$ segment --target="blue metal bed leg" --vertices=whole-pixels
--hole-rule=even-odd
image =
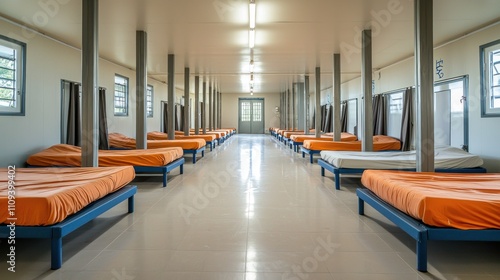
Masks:
[[[168,171],[164,170],[163,175],[163,187],[166,187],[167,185],[167,172]]]
[[[61,268],[62,264],[62,237],[52,237],[51,242],[51,269],[54,270]]]
[[[358,214],[360,215],[364,215],[364,200],[363,200],[360,198],[358,198]]]
[[[416,242],[416,246],[417,246],[416,250],[417,260],[417,270],[422,272],[426,272],[427,270],[427,239],[426,232],[420,232],[418,235],[418,239]]]
[[[180,174],[183,174],[184,169],[183,168],[183,164],[181,164],[179,168],[180,168]]]
[[[134,196],[132,196],[128,198],[128,213],[133,213],[134,211]]]
[[[210,143],[210,151],[213,151],[213,143]]]
[[[313,153],[310,153],[310,162],[312,165],[313,161]]]
[[[193,158],[192,163],[195,164],[196,162],[196,152],[193,153]]]
[[[336,169],[334,170],[335,182],[335,188],[336,190],[340,190],[340,173],[338,169]]]
[[[305,152],[302,151],[302,158],[305,158]]]
[[[321,176],[324,177],[325,175],[325,168],[323,167],[321,167]]]
[[[204,157],[205,153],[205,151],[203,149],[201,152],[201,157]]]

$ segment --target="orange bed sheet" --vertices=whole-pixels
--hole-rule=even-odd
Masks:
[[[338,151],[361,151],[362,147],[362,141],[352,141],[346,142],[340,141],[310,140],[303,140],[303,147],[312,150],[317,150],[321,151],[325,150]],[[401,143],[399,140],[389,136],[382,135],[373,136],[373,151],[392,150],[401,150]]]
[[[133,166],[164,166],[183,156],[183,150],[177,146],[172,148],[153,149],[143,150],[99,150],[99,167]],[[28,165],[50,167],[50,166],[73,167],[81,167],[81,148],[75,146],[63,144],[58,144],[30,156],[27,161]]]
[[[154,149],[172,147],[179,147],[185,150],[196,150],[201,148],[206,145],[206,141],[202,139],[181,139],[177,140],[151,140],[147,141],[147,149]],[[109,133],[109,141],[110,147],[119,148],[132,149],[136,149],[136,139],[128,137],[122,134],[116,133]]]
[[[187,136],[183,135],[179,135],[175,134],[175,140],[192,139],[202,139],[208,142],[214,141],[217,137],[214,135],[193,135],[195,134]],[[148,132],[147,135],[148,140],[168,140],[168,136],[166,133],[155,131],[151,132]]]
[[[284,137],[290,139],[292,136],[297,135],[305,135],[304,131],[302,130],[298,130],[294,131],[284,131],[282,134]],[[315,130],[313,129],[308,132],[313,133],[314,133]],[[327,133],[323,135],[334,135],[331,133]]]
[[[423,173],[392,171],[368,170],[362,174],[362,183],[379,197],[398,209],[430,226],[443,227],[451,227],[461,229],[500,229],[500,178],[500,174],[429,173]]]
[[[125,167],[99,168],[22,168],[16,169],[15,176],[16,204],[15,211],[16,225],[29,226],[42,226],[51,225],[62,221],[67,217],[79,211],[91,203],[121,188],[134,179],[135,173],[133,167],[127,166]],[[0,223],[9,223],[8,202],[8,168],[0,168]]]
[[[333,135],[329,133],[327,134],[321,135],[321,137],[316,139],[315,135],[291,135],[290,139],[295,142],[301,143],[305,140],[320,140],[325,141],[323,140],[330,139],[330,141],[333,137]],[[345,142],[355,141],[357,140],[357,136],[349,133],[343,132],[341,134],[341,141],[347,141]]]

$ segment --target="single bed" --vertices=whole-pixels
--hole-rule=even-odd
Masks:
[[[159,173],[163,175],[163,187],[167,186],[167,173],[178,167],[183,175],[183,165],[185,161],[183,157],[182,149],[178,147],[169,148],[140,150],[99,150],[99,167],[133,166],[137,173]],[[81,148],[75,146],[64,144],[57,144],[30,156],[27,161],[28,166],[45,167],[81,167]]]
[[[346,142],[342,141],[311,140],[304,140],[301,148],[302,156],[303,158],[307,153],[310,157],[310,163],[313,163],[313,157],[314,155],[326,150],[333,151],[361,151],[362,147],[362,141],[350,141]],[[373,137],[373,151],[396,151],[401,149],[401,142],[397,139],[389,136],[383,135],[377,135]]]
[[[166,148],[171,147],[178,147],[182,148],[184,154],[192,154],[193,158],[192,162],[195,164],[196,163],[197,155],[201,153],[201,157],[204,157],[205,148],[206,144],[205,140],[201,139],[184,139],[180,140],[147,140],[147,148],[150,149]],[[136,140],[119,133],[109,133],[109,144],[112,149],[136,149]]]
[[[123,167],[93,168],[0,168],[0,225],[0,237],[5,238],[11,236],[11,229],[7,226],[15,222],[15,238],[51,238],[51,269],[59,269],[62,265],[62,238],[118,204],[128,199],[128,212],[132,213],[134,209],[134,195],[137,191],[137,186],[126,186],[135,176],[134,169],[129,166]],[[9,179],[15,182],[15,208],[9,202]]]
[[[320,151],[321,159],[318,159],[318,163],[321,167],[321,176],[325,176],[325,169],[333,173],[335,178],[335,189],[340,190],[340,174],[360,174],[367,169],[392,170],[396,170],[415,171],[416,161],[416,151],[394,152],[360,152],[338,151]],[[471,173],[486,173],[486,169],[482,168],[483,161],[479,156],[471,154],[455,147],[445,146],[440,146],[435,148],[434,158],[436,172]]]
[[[194,139],[203,139],[209,147],[212,152],[215,145],[216,140],[216,136],[212,134],[206,135],[208,134],[202,135],[204,134],[194,135],[194,134],[186,136],[184,135],[175,135],[175,140]],[[168,136],[167,133],[156,131],[152,131],[154,132],[148,132],[147,135],[147,139],[150,140],[168,140]]]
[[[368,170],[363,173],[361,182],[367,189],[357,189],[359,208],[359,214],[364,216],[364,201],[370,205],[398,226],[416,240],[417,270],[422,271],[427,271],[427,240],[492,241],[500,241],[500,187],[500,174],[468,174],[446,173],[420,173],[396,171]]]
[[[292,147],[294,151],[298,152],[300,146],[303,145],[304,140],[332,140],[333,142],[333,133],[326,133],[320,136],[320,138],[316,138],[315,135],[291,135],[290,138],[289,143],[291,149]],[[352,141],[356,141],[358,140],[356,135],[349,133],[345,132],[341,132],[341,141],[349,142]]]

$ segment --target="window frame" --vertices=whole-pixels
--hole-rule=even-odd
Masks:
[[[491,108],[492,88],[496,87],[500,88],[500,84],[498,85],[492,85],[493,75],[492,77],[493,68],[491,64],[490,54],[493,52],[500,52],[500,39],[480,46],[480,67],[481,99],[481,117],[500,117],[500,107],[496,108]]]
[[[0,45],[9,48],[22,52],[18,55],[16,55],[15,69],[15,73],[16,78],[15,83],[15,89],[17,93],[16,107],[10,107],[0,106],[0,115],[11,116],[25,116],[26,75],[26,62],[27,44],[23,42],[4,36],[0,34]]]
[[[115,74],[114,79],[114,87],[113,106],[113,110],[114,116],[125,117],[127,117],[129,113],[129,78],[118,74]],[[126,88],[124,94],[124,100],[125,104],[124,108],[125,112],[121,113],[120,112],[116,112],[117,109],[116,104],[117,93],[116,86],[117,84],[116,79],[117,77],[125,80],[125,86]]]
[[[149,118],[153,118],[154,114],[154,89],[153,85],[149,85],[148,83],[146,93],[146,117]],[[152,97],[151,98],[150,102],[151,106],[148,106],[148,96]],[[151,95],[150,93],[151,91]]]

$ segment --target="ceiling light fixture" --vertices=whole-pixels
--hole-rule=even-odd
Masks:
[[[252,59],[250,62],[250,68],[249,66],[250,73],[253,73],[254,71],[254,62]]]
[[[250,29],[254,29],[255,28],[256,20],[256,9],[255,2],[252,0],[251,0],[249,4],[249,25]]]

